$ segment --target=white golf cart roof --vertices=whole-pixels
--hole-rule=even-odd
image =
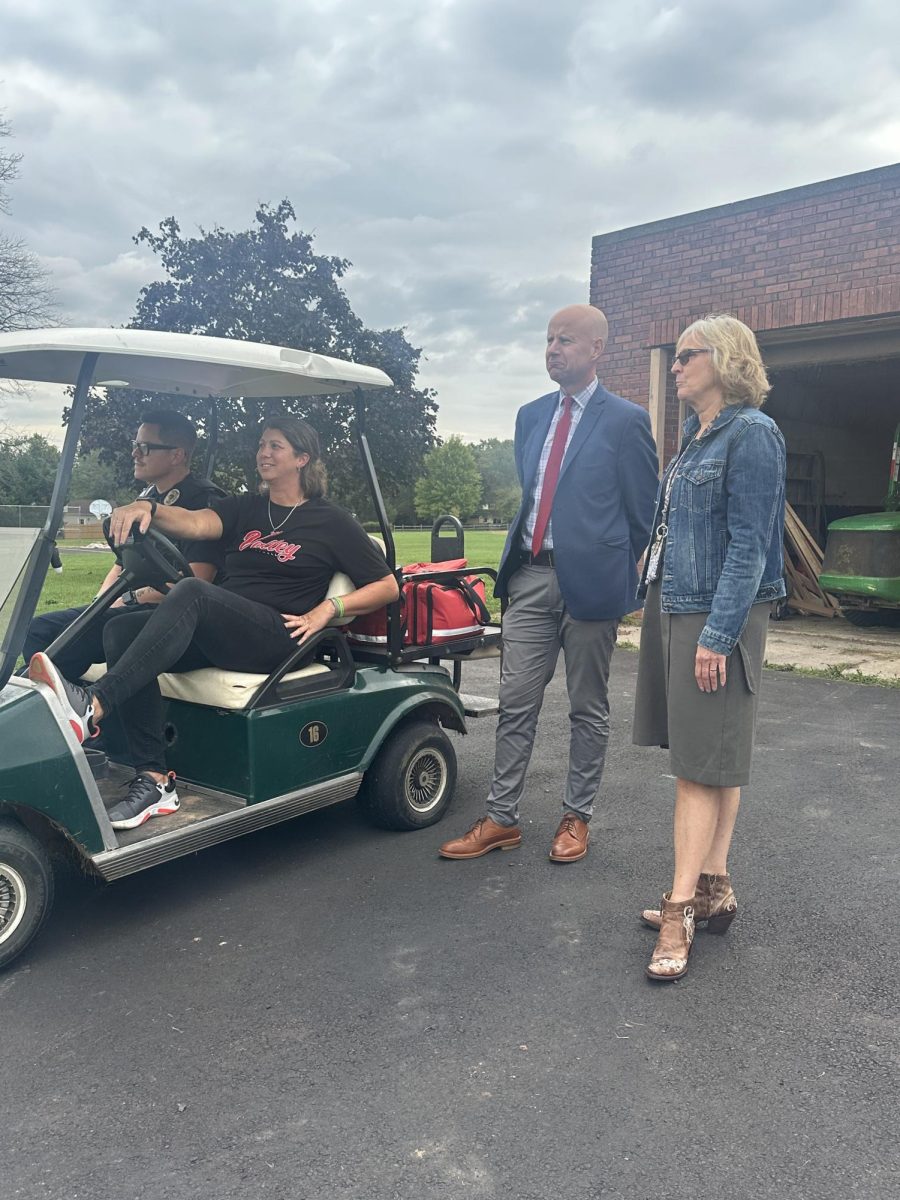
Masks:
[[[85,354],[99,354],[93,377],[94,386],[114,386],[179,395],[258,398],[340,393],[358,388],[389,387],[393,381],[380,369],[285,347],[215,337],[144,330],[73,328],[64,327],[0,334],[0,378],[75,385]]]

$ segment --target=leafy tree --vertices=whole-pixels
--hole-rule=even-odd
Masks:
[[[415,486],[415,508],[420,517],[432,519],[444,513],[460,517],[468,517],[476,511],[482,492],[482,482],[473,450],[457,437],[451,437],[448,441],[431,452],[425,460],[425,473]]]
[[[514,487],[499,488],[490,507],[490,515],[500,522],[507,523],[512,522],[518,511],[522,495],[521,488],[518,484]]]
[[[34,253],[27,248],[23,241],[0,232],[0,333],[30,328],[49,323],[52,319],[52,298],[47,274]],[[21,156],[0,148],[0,213],[10,213],[9,185],[17,178]],[[0,116],[0,140],[11,136],[10,124]]]
[[[396,498],[393,510],[391,515],[394,522],[401,525],[408,524],[416,524],[418,520],[415,504],[415,482],[401,491]]]
[[[143,227],[134,240],[157,253],[168,277],[142,288],[131,327],[230,337],[301,348],[383,368],[395,383],[393,388],[370,393],[367,431],[389,513],[394,500],[420,476],[424,457],[435,443],[435,392],[416,386],[420,351],[410,345],[401,329],[370,330],[356,317],[340,284],[350,264],[344,259],[314,254],[312,235],[291,228],[297,218],[289,200],[275,206],[260,205],[252,228],[236,233],[217,227],[196,237],[184,237],[174,216],[162,221],[156,234]],[[330,479],[330,494],[363,517],[372,511],[351,437],[353,397],[346,395],[251,401],[228,399],[219,401],[220,429],[217,478],[221,482],[256,487],[254,459],[260,424],[265,415],[287,410],[309,420],[319,433]],[[93,396],[86,418],[82,447],[99,451],[104,461],[121,462],[120,481],[126,483],[127,457],[111,447],[127,445],[148,399],[136,393],[110,389],[106,396]],[[170,401],[204,429],[208,418],[207,402],[179,397]]]
[[[0,440],[0,504],[25,505],[49,505],[59,459],[59,451],[42,434],[14,435]]]
[[[135,491],[135,485],[133,480],[130,488],[124,487],[119,483],[116,466],[102,461],[99,452],[93,451],[87,454],[80,454],[74,466],[69,491],[69,497],[74,500],[88,500],[105,499],[113,504],[133,498]]]
[[[513,441],[491,438],[473,445],[472,450],[483,481],[482,503],[487,506],[491,517],[504,522],[512,520],[519,506],[521,491],[516,470]]]

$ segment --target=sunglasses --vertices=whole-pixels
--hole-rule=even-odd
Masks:
[[[172,450],[178,448],[172,445],[155,443],[142,441],[132,441],[132,451],[143,457],[147,456],[150,452],[160,450]]]
[[[683,366],[687,365],[693,357],[697,355],[711,353],[710,349],[687,349],[675,354],[673,360],[673,366],[675,361]]]

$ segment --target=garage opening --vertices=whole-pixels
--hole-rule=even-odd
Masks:
[[[900,357],[895,359],[818,364],[771,371],[773,389],[764,409],[783,430],[788,454],[787,498],[821,546],[828,523],[837,518],[882,510],[888,488],[890,460],[896,427],[900,419]]]
[[[760,336],[760,343],[773,387],[765,408],[784,432],[788,456],[788,499],[819,545],[824,548],[827,525],[835,519],[883,510],[888,489],[891,454],[900,414],[900,317],[893,315],[864,321],[836,322]]]

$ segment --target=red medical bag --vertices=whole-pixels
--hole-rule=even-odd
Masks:
[[[479,635],[490,621],[484,583],[478,575],[458,576],[447,573],[467,567],[467,559],[458,559],[440,563],[417,563],[402,567],[401,609],[402,643],[407,646],[444,644]],[[386,611],[382,610],[353,619],[347,630],[350,639],[364,645],[387,645],[387,626]],[[416,575],[428,575],[434,578],[416,580]]]

